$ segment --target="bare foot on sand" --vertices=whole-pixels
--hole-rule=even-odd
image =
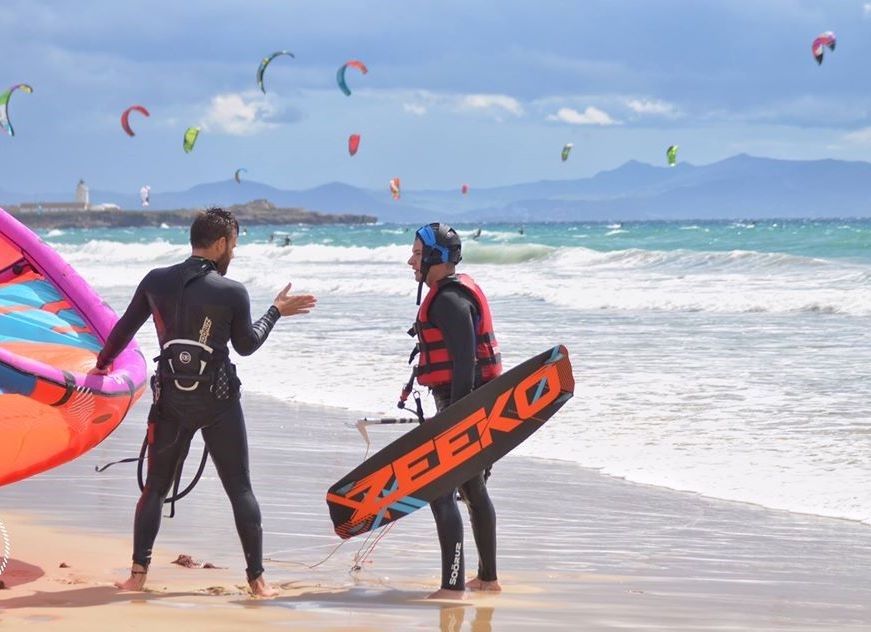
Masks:
[[[248,583],[252,594],[257,597],[264,598],[274,597],[280,594],[280,591],[269,585],[265,581],[262,575],[256,579]]]
[[[497,580],[489,581],[482,580],[477,577],[466,582],[466,588],[473,591],[492,592],[500,592],[503,590]]]
[[[132,564],[130,577],[126,581],[120,582],[115,582],[114,585],[121,590],[130,591],[140,591],[144,590],[144,586],[147,576],[147,569],[142,565],[134,563]]]
[[[467,598],[465,591],[448,589],[440,589],[427,596],[427,599],[441,599],[464,600]]]

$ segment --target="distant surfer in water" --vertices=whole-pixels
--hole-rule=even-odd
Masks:
[[[418,383],[430,388],[440,412],[483,384],[501,374],[501,361],[486,296],[468,275],[455,273],[456,264],[461,261],[461,241],[455,230],[446,224],[432,223],[417,230],[408,265],[413,268],[418,287],[417,301],[420,306],[414,328],[417,335],[420,354],[415,373]],[[478,573],[467,583],[464,576],[463,525],[457,502],[457,491],[453,490],[430,503],[436,523],[442,562],[441,587],[429,597],[463,599],[465,589],[492,591],[500,591],[496,570],[496,514],[485,484],[486,477],[483,471],[460,486],[459,494],[468,506],[473,533],[479,557]],[[426,284],[429,290],[421,305],[422,287]]]
[[[280,317],[309,313],[317,301],[310,295],[291,295],[289,283],[259,320],[252,324],[248,292],[240,283],[224,278],[238,240],[239,224],[229,211],[216,208],[198,214],[190,229],[191,256],[180,264],[151,270],[139,285],[125,313],[112,330],[97,360],[95,372],[106,372],[119,352],[124,349],[148,318],[153,315],[161,350],[152,384],[154,399],[148,418],[148,471],[145,486],[136,508],[134,524],[133,562],[129,579],[115,585],[124,590],[143,590],[153,547],[159,529],[163,505],[197,430],[202,430],[202,435],[232,507],[247,566],[247,579],[253,595],[269,597],[279,593],[263,579],[261,513],[250,483],[246,432],[235,366],[229,359],[228,342],[240,355],[252,355],[263,343]]]

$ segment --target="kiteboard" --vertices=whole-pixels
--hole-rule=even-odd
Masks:
[[[341,538],[346,539],[385,525],[407,515],[462,484],[509,452],[539,428],[573,396],[574,378],[566,347],[559,345],[545,351],[489,382],[382,449],[329,488],[326,498],[335,531]]]

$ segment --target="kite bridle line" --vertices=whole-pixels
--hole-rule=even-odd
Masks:
[[[420,423],[418,419],[412,418],[372,418],[364,417],[353,423],[366,441],[366,449],[361,462],[367,460],[371,444],[365,427],[369,425],[392,424]],[[372,536],[378,529],[369,532],[365,540],[354,555],[353,562],[347,573],[352,574],[362,569],[362,565],[371,554],[378,543],[390,530],[394,523],[389,523],[381,532],[365,553],[362,553],[369,543]],[[282,560],[264,556],[265,561],[282,564],[291,564],[304,567],[309,569],[313,569],[321,565],[331,558],[348,540],[342,540],[321,560],[313,564],[290,560]]]
[[[370,545],[369,543],[373,536],[379,529],[371,530],[357,551],[354,555],[353,562],[347,573],[352,574],[362,570],[364,564],[371,555],[378,544],[391,530],[396,522],[391,522],[385,526]],[[368,458],[371,445],[366,427],[372,425],[387,425],[421,423],[423,419],[386,417],[376,418],[363,417],[354,422],[350,422],[345,425],[356,427],[366,442],[366,449],[361,462]],[[323,564],[333,556],[348,540],[342,540],[323,558],[313,564],[291,560],[283,560],[265,556],[264,561],[281,564],[291,564],[304,567],[309,569],[313,569]],[[415,398],[420,408],[420,395],[415,390]]]
[[[0,538],[2,538],[2,552],[0,552],[0,576],[4,573],[8,565],[11,552],[11,545],[9,535],[4,522],[0,519]]]
[[[420,395],[418,391],[414,389],[413,394],[416,404],[416,409],[417,418],[400,418],[390,417],[372,418],[364,417],[356,421],[354,425],[361,434],[366,442],[366,451],[363,458],[364,462],[368,456],[371,444],[365,427],[371,425],[386,425],[423,423],[424,417]],[[389,522],[364,553],[360,554],[367,546],[372,536],[379,529],[371,530],[358,550],[354,557],[354,563],[348,573],[352,573],[362,570],[362,566],[373,552],[380,541],[388,534],[396,522]],[[399,407],[404,409],[404,403],[408,394],[404,394]]]

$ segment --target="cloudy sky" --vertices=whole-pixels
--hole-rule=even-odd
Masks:
[[[535,180],[585,177],[633,159],[662,165],[667,145],[680,144],[682,160],[701,165],[740,153],[791,159],[835,158],[867,161],[871,154],[871,2],[847,0],[439,0],[363,1],[161,0],[4,0],[0,17],[0,84],[30,83],[34,94],[14,93],[9,106],[16,137],[0,136],[0,189],[36,193],[71,189],[80,176],[96,189],[136,192],[144,182],[159,192],[230,178],[237,167],[247,167],[249,178],[283,188],[306,188],[335,180],[377,189],[399,175],[405,188],[452,188],[463,182],[480,187]],[[810,53],[813,37],[828,29],[838,34],[837,48],[818,66]],[[370,68],[366,76],[349,69],[350,98],[336,87],[336,69],[348,59],[360,59]],[[283,48],[296,55],[276,59],[266,73],[267,95],[259,92],[254,77],[261,57]],[[134,139],[122,132],[119,114],[133,103],[149,108],[150,119],[133,114]],[[183,131],[194,124],[203,130],[192,154],[182,152]],[[347,154],[348,134],[361,133],[360,152],[353,158]],[[566,141],[575,143],[570,161],[561,164],[558,154]]]

